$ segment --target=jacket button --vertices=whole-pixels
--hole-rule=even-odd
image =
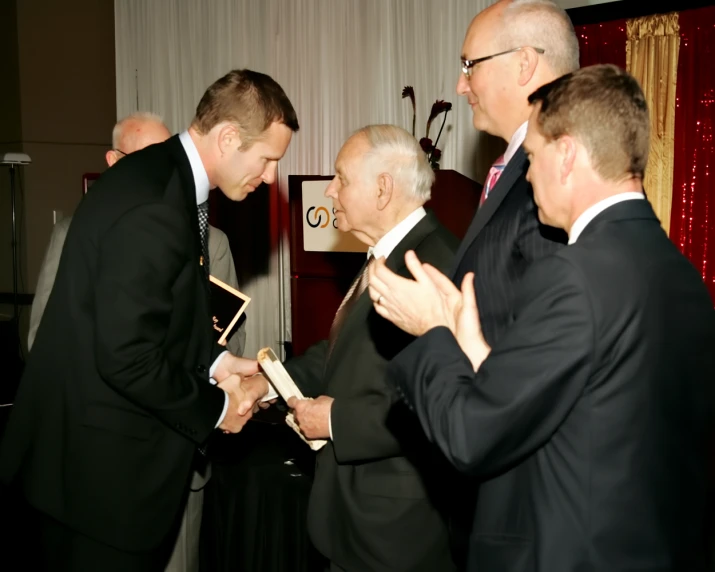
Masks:
[[[207,371],[207,369],[205,365],[201,364],[197,366],[197,372],[200,374],[205,374]]]

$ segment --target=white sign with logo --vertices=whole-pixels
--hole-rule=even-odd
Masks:
[[[356,239],[350,232],[342,232],[337,229],[337,221],[333,212],[332,199],[323,196],[330,180],[320,180],[318,181],[306,181],[302,182],[303,230],[304,243],[303,247],[305,251],[332,252],[367,252],[368,246]]]

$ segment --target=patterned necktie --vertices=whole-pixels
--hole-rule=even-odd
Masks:
[[[493,189],[505,167],[504,156],[502,154],[494,163],[488,172],[480,202],[480,206],[484,203],[488,196],[489,192]]]
[[[334,345],[344,321],[351,308],[354,303],[366,289],[368,282],[368,269],[375,259],[371,253],[361,272],[355,279],[340,305],[337,311],[332,324],[329,337],[329,347],[328,356],[331,353]]]
[[[198,213],[200,236],[202,249],[203,265],[207,280],[209,275],[209,263],[208,240],[208,200],[198,205]]]

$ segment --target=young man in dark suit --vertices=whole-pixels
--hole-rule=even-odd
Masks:
[[[471,539],[469,569],[481,572],[660,570],[699,572],[711,569],[705,535],[711,487],[709,481],[715,365],[715,311],[701,276],[667,237],[641,189],[650,143],[648,106],[636,80],[616,66],[591,66],[553,81],[530,96],[533,107],[525,143],[540,221],[567,231],[570,245],[533,266],[522,281],[512,323],[498,343],[490,347],[480,327],[471,274],[465,276],[461,294],[448,278],[408,257],[416,283],[377,269],[372,296],[383,296],[378,309],[383,316],[400,315],[399,301],[415,288],[426,288],[444,303],[427,318],[434,326],[392,362],[390,370],[399,392],[415,411],[429,439],[437,443],[457,468],[482,480]]]
[[[293,107],[280,86],[268,76],[248,70],[234,70],[210,86],[202,98],[190,128],[179,135],[125,157],[101,176],[77,208],[65,242],[54,287],[35,341],[0,450],[0,479],[17,484],[38,514],[40,550],[47,570],[93,571],[162,570],[169,555],[188,492],[194,455],[216,427],[229,432],[239,432],[269,388],[263,378],[241,379],[257,372],[257,362],[235,357],[213,342],[208,281],[209,268],[207,198],[210,189],[218,186],[231,199],[240,201],[264,182],[269,184],[298,124]]]
[[[304,355],[286,362],[287,369],[307,395],[316,399],[289,401],[301,430],[309,438],[330,440],[318,454],[316,472],[309,503],[308,526],[313,544],[331,561],[331,570],[368,572],[453,570],[445,522],[432,497],[431,479],[436,477],[440,484],[448,483],[447,474],[437,472],[437,466],[423,467],[439,452],[424,441],[419,425],[407,426],[400,411],[394,411],[385,376],[388,362],[413,339],[376,314],[365,291],[368,262],[383,256],[392,270],[405,275],[404,254],[410,248],[446,271],[459,241],[422,207],[430,196],[434,174],[416,139],[404,130],[393,125],[376,125],[361,129],[344,144],[336,160],[336,174],[325,193],[332,198],[339,230],[350,233],[369,246],[369,258],[337,314],[329,339],[312,346]]]

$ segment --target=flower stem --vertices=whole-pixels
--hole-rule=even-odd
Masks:
[[[448,111],[445,111],[443,120],[442,124],[438,133],[438,135],[434,143],[434,148],[438,147],[437,146],[438,141],[440,137],[446,121]]]

